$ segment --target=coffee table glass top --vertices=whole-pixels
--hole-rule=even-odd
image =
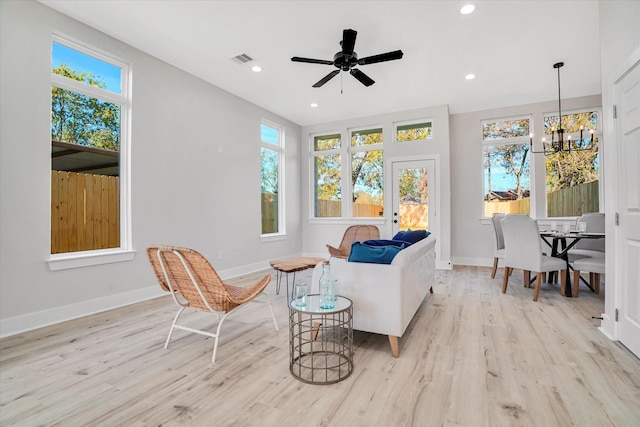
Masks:
[[[306,305],[302,307],[296,305],[295,300],[289,301],[289,306],[295,310],[304,313],[318,314],[339,312],[347,309],[352,306],[352,301],[348,298],[340,296],[337,296],[332,309],[326,309],[320,308],[320,299],[318,294],[312,294],[306,296]]]

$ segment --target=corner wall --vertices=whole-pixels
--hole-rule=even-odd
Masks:
[[[258,107],[34,1],[0,2],[0,77],[2,98],[0,117],[0,337],[104,310],[162,294],[143,251],[149,244],[158,243],[188,246],[204,253],[223,277],[269,267],[267,260],[301,253],[300,188],[300,127]],[[64,34],[130,61],[133,75],[131,182],[133,248],[138,252],[132,261],[50,272],[47,262],[50,251],[50,180],[51,158],[50,132],[51,60],[51,32]],[[284,126],[286,139],[286,238],[278,241],[260,242],[260,122],[263,118]]]

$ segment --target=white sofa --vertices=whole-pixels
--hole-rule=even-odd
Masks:
[[[344,260],[331,258],[331,274],[337,281],[337,294],[351,299],[353,303],[353,321],[355,330],[388,335],[393,357],[399,357],[398,339],[402,336],[417,310],[427,295],[431,293],[435,278],[435,245],[436,239],[432,234],[428,237],[400,251],[390,264],[379,264],[348,262]],[[318,285],[322,272],[322,263],[314,268],[311,288],[313,292],[318,292]]]

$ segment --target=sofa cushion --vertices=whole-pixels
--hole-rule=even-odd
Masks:
[[[377,239],[376,239],[374,240],[367,240],[363,242],[361,243],[363,243],[370,246],[386,246],[390,245],[393,246],[397,246],[399,247],[403,245],[406,247],[410,246],[413,243],[409,242],[400,240]]]
[[[405,245],[397,246],[390,245],[382,246],[373,246],[358,242],[354,242],[352,245],[350,254],[348,260],[350,262],[373,263],[380,264],[390,264],[395,256],[405,247]]]
[[[431,233],[425,230],[408,230],[404,231],[399,231],[391,240],[397,240],[409,242],[413,244],[425,238],[431,234]]]

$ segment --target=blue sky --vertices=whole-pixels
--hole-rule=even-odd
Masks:
[[[261,140],[268,143],[276,145],[278,145],[278,130],[270,127],[266,125],[262,124],[261,127]]]
[[[58,43],[54,42],[52,49],[52,69],[58,67],[62,64],[66,64],[72,69],[83,73],[89,72],[95,77],[97,77],[107,85],[106,89],[112,92],[121,94],[121,68],[72,49]]]

